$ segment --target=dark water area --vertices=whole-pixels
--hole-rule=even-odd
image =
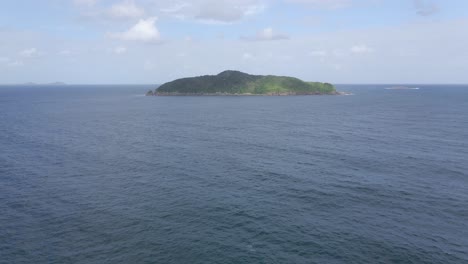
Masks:
[[[386,90],[380,85],[338,85],[339,90],[354,92],[349,96],[220,97],[142,97],[151,86],[0,87],[0,263],[468,263],[468,86],[421,85],[419,90]]]

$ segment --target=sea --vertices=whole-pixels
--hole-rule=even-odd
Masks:
[[[420,89],[402,90],[385,89],[393,85],[337,85],[337,89],[353,94],[337,96],[142,96],[155,86],[132,85],[0,86],[0,263],[299,263],[468,263],[468,85],[411,85]]]

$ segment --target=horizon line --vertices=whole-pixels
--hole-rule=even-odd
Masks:
[[[118,85],[135,85],[142,86],[157,85],[161,85],[164,83],[62,83],[58,84],[52,83],[0,83],[0,86],[89,86],[93,85],[97,86]],[[330,83],[336,85],[468,85],[468,83],[441,83],[443,82],[437,83],[402,83],[404,82],[399,83],[395,82],[396,83],[368,83],[364,82],[362,83],[355,82],[351,83]]]

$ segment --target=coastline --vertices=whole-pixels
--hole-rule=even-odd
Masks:
[[[351,95],[351,93],[345,92],[321,93],[272,93],[260,94],[244,93],[240,94],[224,93],[157,93],[149,92],[145,95],[148,96],[294,96],[315,95]]]

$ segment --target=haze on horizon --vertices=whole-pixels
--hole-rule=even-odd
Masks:
[[[73,84],[161,83],[181,77],[218,73],[227,69],[239,70],[253,74],[269,74],[294,76],[305,80],[343,83],[468,83],[468,1],[460,0],[212,0],[177,1],[165,0],[11,0],[0,3],[0,83],[24,83],[28,82],[47,83],[58,81]]]

